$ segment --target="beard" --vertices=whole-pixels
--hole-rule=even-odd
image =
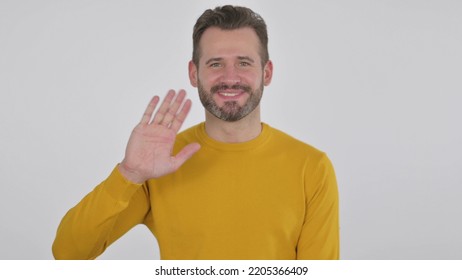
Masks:
[[[259,88],[255,90],[248,86],[244,85],[236,85],[230,86],[223,84],[213,86],[209,92],[205,90],[199,79],[198,84],[198,91],[201,102],[207,111],[219,119],[230,122],[235,122],[247,116],[259,105],[263,92],[263,83],[261,83]],[[219,107],[213,98],[213,95],[217,94],[217,91],[228,90],[226,89],[241,90],[250,95],[244,105],[239,105],[237,101],[225,101],[223,106]]]

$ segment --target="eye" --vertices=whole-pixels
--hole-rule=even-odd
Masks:
[[[241,61],[240,63],[239,61],[239,66],[244,67],[252,65],[250,63],[245,61]]]
[[[215,62],[208,65],[210,66],[208,67],[213,68],[217,68],[221,67],[221,63]]]

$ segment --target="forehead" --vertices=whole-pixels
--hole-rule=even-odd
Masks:
[[[256,33],[251,27],[247,27],[231,30],[224,30],[217,27],[210,27],[204,32],[200,41],[201,59],[204,58],[208,59],[212,57],[245,56],[251,57],[255,59],[259,59],[260,42]]]

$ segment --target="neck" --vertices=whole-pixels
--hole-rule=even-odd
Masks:
[[[249,141],[259,136],[262,129],[260,115],[260,107],[258,106],[255,110],[241,120],[234,122],[229,122],[218,119],[207,111],[206,112],[206,118],[205,125],[206,133],[212,138],[218,141],[228,143],[237,143]]]

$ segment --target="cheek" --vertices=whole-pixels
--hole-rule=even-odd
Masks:
[[[242,80],[243,82],[249,85],[258,86],[262,83],[263,79],[263,74],[261,73],[251,72],[253,73],[248,73],[245,75],[243,75]]]
[[[200,72],[198,76],[199,78],[199,79],[204,86],[209,85],[213,85],[219,82],[221,77],[218,73],[208,72]]]
[[[249,70],[244,70],[239,73],[238,75],[240,79],[240,80],[243,84],[252,85],[256,85],[262,82],[262,73],[259,71],[255,71],[248,69]]]

